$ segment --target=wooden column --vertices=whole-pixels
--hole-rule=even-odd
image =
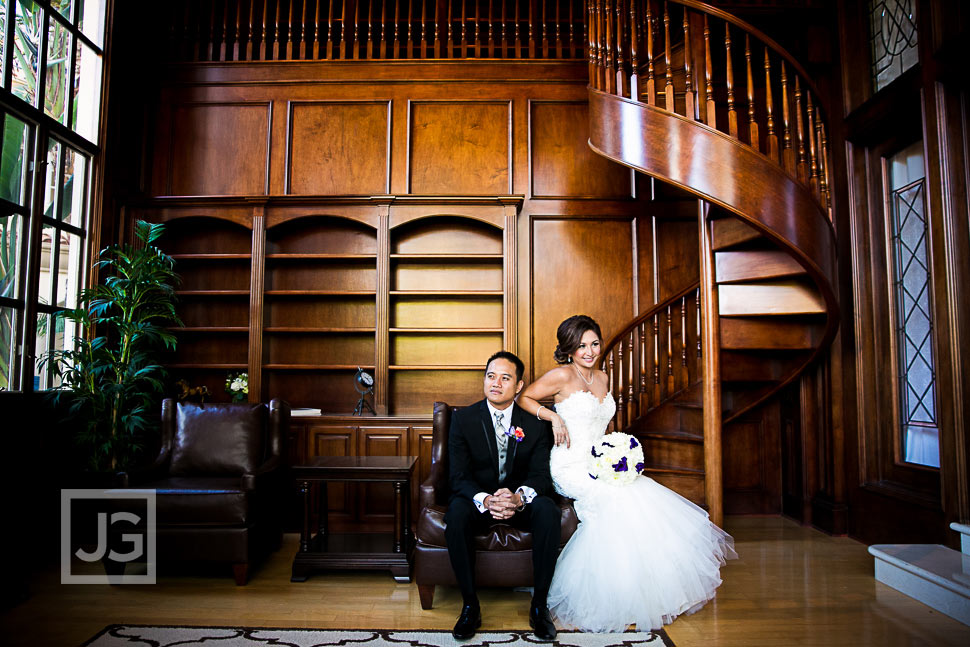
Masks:
[[[503,347],[510,352],[517,354],[518,333],[517,328],[517,301],[516,294],[517,272],[517,206],[507,203],[504,207],[504,244],[503,285],[504,294],[503,313],[504,334]]]
[[[698,200],[698,215],[700,258],[700,290],[702,317],[702,345],[706,351],[703,355],[703,418],[705,485],[705,496],[711,520],[719,526],[723,526],[723,497],[721,431],[722,418],[719,337],[719,314],[715,275],[711,226],[708,219],[709,204],[702,200]]]
[[[248,401],[252,403],[260,403],[262,395],[261,381],[262,373],[262,351],[264,308],[263,291],[264,287],[266,234],[264,205],[259,205],[253,208],[251,254],[249,332],[248,367]]]
[[[387,415],[388,409],[389,377],[389,290],[390,256],[389,225],[389,203],[380,206],[379,221],[377,231],[377,256],[376,263],[377,281],[375,312],[375,375],[374,406],[377,415]]]

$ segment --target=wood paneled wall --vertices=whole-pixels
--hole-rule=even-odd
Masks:
[[[202,65],[174,68],[172,80],[163,89],[153,144],[150,196],[304,197],[307,203],[336,196],[409,195],[525,195],[518,223],[518,287],[520,319],[514,343],[527,362],[530,379],[550,368],[556,325],[565,317],[582,311],[600,320],[605,335],[634,316],[652,290],[639,284],[641,273],[652,282],[652,252],[640,248],[651,243],[651,228],[638,234],[638,220],[650,210],[649,195],[637,199],[632,172],[593,153],[587,145],[586,79],[583,64],[560,62],[386,64],[359,62],[276,65]]]

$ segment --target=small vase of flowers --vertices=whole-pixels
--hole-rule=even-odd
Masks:
[[[233,402],[244,402],[248,397],[248,375],[245,371],[238,373],[230,373],[227,378],[225,388],[226,392],[230,394]]]

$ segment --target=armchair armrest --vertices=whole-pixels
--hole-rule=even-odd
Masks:
[[[267,483],[280,478],[280,468],[282,464],[281,458],[277,455],[272,455],[264,463],[250,473],[246,473],[242,475],[241,484],[243,490],[252,491],[267,487]]]
[[[448,476],[444,472],[444,468],[441,461],[437,461],[432,464],[429,474],[425,481],[420,484],[419,489],[418,510],[422,509],[433,505],[437,503],[444,503],[444,501],[439,502],[437,495]]]

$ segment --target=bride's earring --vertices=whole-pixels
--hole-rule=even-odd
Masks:
[[[573,362],[573,358],[571,356],[567,358],[567,363],[571,363]]]

